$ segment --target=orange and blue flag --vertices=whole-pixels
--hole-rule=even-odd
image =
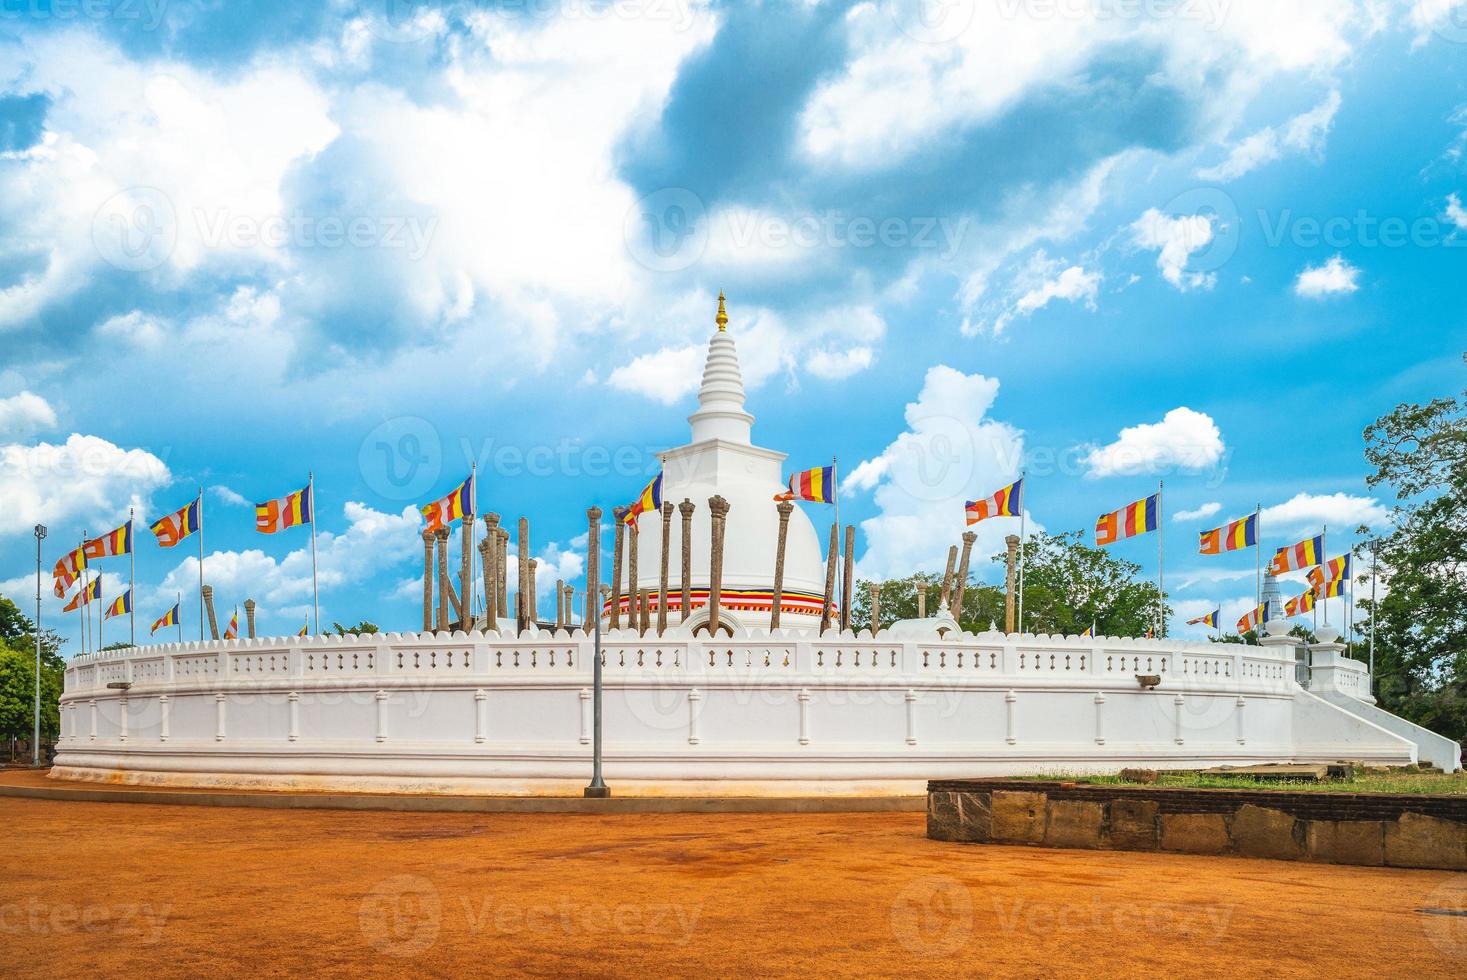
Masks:
[[[150,528],[157,538],[160,547],[171,547],[202,528],[202,495],[179,510],[152,523]]]
[[[820,503],[834,503],[836,491],[835,466],[831,465],[813,468],[791,475],[788,482],[788,490],[774,497],[776,501],[795,500]]]
[[[92,601],[100,598],[101,580],[100,575],[81,589],[77,593],[64,608],[63,612],[71,612],[76,610],[80,604],[88,604]]]
[[[659,510],[662,505],[662,492],[663,474],[659,473],[643,490],[636,500],[629,508],[624,518],[624,523],[636,528],[641,514]]]
[[[1257,513],[1229,523],[1224,526],[1200,533],[1199,553],[1205,555],[1214,555],[1257,545]]]
[[[1217,609],[1207,614],[1187,621],[1186,625],[1204,625],[1213,628],[1217,627],[1221,609]]]
[[[256,530],[261,533],[272,534],[297,525],[312,523],[313,515],[312,487],[308,486],[283,497],[256,505]]]
[[[1290,570],[1302,570],[1321,564],[1324,548],[1324,535],[1318,535],[1284,548],[1278,548],[1267,569],[1269,574],[1277,575]]]
[[[966,523],[970,526],[991,517],[1011,517],[1020,516],[1022,512],[1023,478],[1001,489],[988,498],[965,502]]]
[[[1314,608],[1316,596],[1315,591],[1311,589],[1300,595],[1287,600],[1285,604],[1285,614],[1290,617],[1300,616]]]
[[[121,526],[108,533],[84,542],[83,549],[84,557],[89,561],[105,557],[131,554],[133,523],[130,519]]]
[[[457,487],[444,497],[432,503],[419,507],[428,529],[435,530],[466,517],[472,519],[474,512],[475,488],[475,477],[472,473]]]
[[[1238,634],[1242,634],[1260,629],[1264,622],[1266,614],[1265,605],[1259,605],[1239,619],[1236,625]]]
[[[1336,578],[1314,588],[1313,593],[1319,598],[1323,599],[1344,597],[1348,594],[1348,583],[1346,578]]]
[[[104,617],[108,619],[132,613],[132,589],[130,588],[105,608]]]
[[[58,560],[53,570],[53,576],[54,580],[53,591],[57,599],[65,596],[66,592],[76,581],[86,566],[86,557],[83,547],[78,547]]]
[[[180,621],[179,616],[179,603],[175,603],[174,606],[152,624],[150,631],[150,635],[155,634],[158,629],[168,626],[178,625]]]
[[[1310,569],[1307,574],[1307,578],[1313,588],[1317,591],[1337,582],[1342,583],[1348,581],[1351,573],[1351,557],[1348,553],[1330,560],[1326,563]]]
[[[1096,541],[1098,546],[1108,545],[1118,540],[1154,531],[1158,528],[1159,493],[1132,503],[1121,509],[1101,516],[1096,523]]]

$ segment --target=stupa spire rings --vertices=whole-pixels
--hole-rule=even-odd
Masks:
[[[692,426],[692,441],[696,444],[713,438],[746,445],[751,443],[751,430],[754,418],[745,408],[745,391],[733,337],[726,330],[728,319],[724,297],[721,292],[716,320],[718,329],[709,341],[707,357],[698,394],[699,408],[689,419]]]

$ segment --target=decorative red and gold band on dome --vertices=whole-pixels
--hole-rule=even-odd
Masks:
[[[749,590],[723,589],[720,593],[720,610],[769,613],[773,606],[773,592],[768,589]],[[781,612],[820,616],[823,599],[821,594],[785,591],[781,594]],[[707,607],[709,597],[709,589],[690,589],[690,612]],[[681,592],[670,590],[667,595],[668,610],[681,612]],[[632,601],[630,596],[622,595],[620,609],[623,614],[630,612]],[[654,590],[650,596],[650,610],[655,613],[658,608],[658,592]],[[603,601],[602,613],[610,613],[612,604],[610,599]],[[838,612],[837,604],[832,602],[833,611]]]

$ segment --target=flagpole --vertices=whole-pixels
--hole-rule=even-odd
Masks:
[[[1371,599],[1372,605],[1370,623],[1369,652],[1369,666],[1371,690],[1372,696],[1375,684],[1374,665],[1375,632],[1378,615],[1376,583],[1377,575],[1377,561],[1378,537],[1371,541],[1372,560],[1371,565]]]
[[[176,592],[176,604],[175,606],[177,621],[175,625],[177,626],[179,642],[181,643],[183,633],[181,619],[181,591]],[[201,525],[202,523],[202,514],[200,514]]]
[[[838,484],[838,456],[832,455],[832,483],[831,494],[834,507],[834,521],[838,531],[837,540],[837,554],[844,539],[839,519]],[[845,564],[843,560],[838,562],[840,571],[841,587],[838,594],[843,597],[845,593]]]
[[[1164,566],[1164,519],[1162,494],[1164,489],[1164,480],[1158,480],[1157,507],[1158,549],[1159,550],[1158,573],[1158,608],[1157,612],[1158,636],[1165,636]]]
[[[1026,470],[1021,470],[1021,497],[1019,503],[1020,509],[1021,529],[1018,553],[1019,562],[1018,575],[1018,631],[1021,636],[1024,632],[1024,578],[1026,543],[1026,528],[1027,524],[1024,498],[1027,494]],[[1095,623],[1092,623],[1092,634],[1095,630]]]
[[[474,546],[476,529],[474,523],[477,512],[477,459],[471,463],[471,483],[472,491],[470,503],[470,511],[467,517],[469,524],[469,553],[465,558],[469,567],[469,595],[465,601],[463,618],[466,630],[472,629],[476,618],[474,610],[474,597],[477,591],[478,563],[474,559],[475,550]],[[557,609],[563,600],[561,596],[556,597]]]
[[[1322,525],[1320,565],[1322,575],[1327,572],[1328,564],[1327,525]],[[1324,603],[1324,608],[1325,624],[1329,625],[1328,612],[1328,582],[1326,579],[1325,586],[1325,594],[1321,601]]]
[[[314,493],[314,476],[312,470],[308,474],[308,491],[310,499],[311,527],[312,574],[313,594],[313,610],[315,622],[315,632],[320,635],[319,616],[319,599],[317,565],[316,523],[317,517],[317,508]]]
[[[1346,554],[1347,584],[1346,615],[1346,628],[1345,639],[1347,656],[1351,656],[1353,652],[1352,645],[1353,640],[1352,633],[1354,607],[1353,590],[1353,563],[1354,547],[1352,543],[1351,551]]]
[[[87,569],[84,563],[78,572],[81,591],[77,596],[79,618],[81,631],[81,641],[83,648],[83,654],[88,653],[87,636],[87,623],[85,609],[85,605],[82,601],[87,587]],[[85,543],[87,535],[87,530],[83,528],[82,541],[78,549],[79,561],[85,563]]]
[[[130,645],[136,647],[135,622],[135,569],[134,510],[130,507],[127,537],[128,541],[130,562],[130,572],[129,591],[132,595],[129,612],[129,623]]]
[[[1262,605],[1261,588],[1261,555],[1262,551],[1261,502],[1256,504],[1254,529],[1255,535],[1256,583],[1255,608]],[[1264,612],[1265,620],[1267,617],[1267,611]]]
[[[98,607],[97,632],[96,636],[97,640],[97,649],[100,651],[103,645],[103,606],[102,576],[99,570],[98,577],[97,599]]]
[[[199,635],[200,641],[204,640],[204,602],[203,589],[205,580],[204,573],[204,530],[202,485],[198,490],[199,523],[198,535],[199,541]]]

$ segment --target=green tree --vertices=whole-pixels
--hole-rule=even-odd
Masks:
[[[926,612],[929,617],[937,614],[941,601],[941,574],[918,573],[908,577],[882,582],[880,592],[880,612],[883,625],[889,625],[897,620],[918,618],[917,589],[918,584],[926,585]],[[958,617],[961,627],[973,631],[984,631],[993,622],[1002,623],[1004,599],[1002,591],[996,587],[974,582],[970,573],[969,583],[964,592],[962,615]],[[869,628],[871,581],[861,580],[855,586],[852,604],[854,625],[861,629]]]
[[[348,634],[363,635],[375,634],[381,631],[378,626],[368,621],[364,620],[355,625],[347,627],[338,622],[333,622],[333,627],[338,635],[344,635]]]
[[[23,652],[29,651],[34,657],[35,635],[35,623],[25,615],[13,601],[4,595],[0,595],[0,647]],[[61,655],[62,641],[59,635],[50,630],[42,630],[41,635],[42,664],[58,669],[64,669],[64,661]]]
[[[1467,736],[1467,394],[1459,398],[1437,398],[1425,404],[1402,404],[1365,429],[1365,458],[1376,470],[1367,479],[1371,486],[1391,485],[1397,498],[1389,532],[1378,539],[1376,554],[1387,593],[1374,604],[1368,598],[1358,603],[1367,613],[1355,626],[1358,639],[1368,637],[1373,623],[1375,631],[1376,694],[1384,708],[1462,742]],[[1357,559],[1356,573],[1368,572],[1370,562]]]
[[[29,738],[33,731],[35,687],[35,623],[23,614],[12,600],[0,594],[0,738]],[[41,630],[41,726],[43,737],[59,734],[59,698],[63,687],[64,663],[60,655],[61,638],[51,630]]]

